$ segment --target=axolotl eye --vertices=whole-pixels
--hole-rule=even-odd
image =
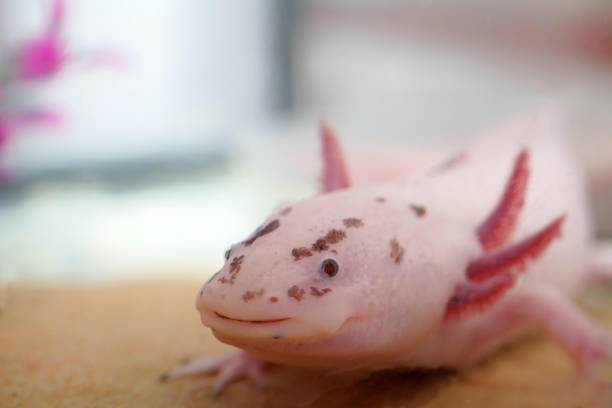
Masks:
[[[339,270],[339,265],[334,259],[328,258],[323,260],[320,265],[319,272],[325,279],[330,279],[336,276]]]

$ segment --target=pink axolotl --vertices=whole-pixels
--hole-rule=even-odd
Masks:
[[[589,370],[597,363],[609,361],[611,354],[607,333],[588,319],[569,299],[592,275],[612,275],[610,250],[596,250],[591,237],[591,222],[581,173],[562,141],[553,115],[537,114],[508,124],[438,166],[385,183],[367,187],[351,187],[339,145],[329,127],[321,125],[324,162],[324,193],[272,213],[250,237],[233,245],[225,255],[226,263],[200,290],[195,301],[203,322],[223,342],[243,349],[230,355],[197,359],[166,374],[165,379],[200,373],[219,373],[214,392],[220,392],[229,382],[245,376],[262,385],[261,367],[266,362],[303,366],[356,369],[461,367],[472,363],[534,327],[541,327],[565,349],[581,370]]]

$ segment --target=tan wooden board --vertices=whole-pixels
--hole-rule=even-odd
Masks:
[[[380,372],[365,378],[350,374],[335,374],[289,367],[271,367],[266,373],[269,388],[264,393],[245,381],[232,384],[221,396],[211,397],[212,378],[206,377],[187,378],[166,383],[158,382],[158,376],[185,358],[222,352],[229,348],[214,339],[208,330],[201,325],[193,303],[200,282],[158,282],[147,284],[98,287],[47,287],[28,285],[2,287],[0,305],[0,407],[267,407],[434,407],[612,407],[612,388],[605,381],[612,382],[612,365],[602,366],[597,383],[585,381],[576,374],[569,359],[559,347],[544,336],[526,339],[499,352],[471,369],[458,372]],[[587,293],[580,299],[581,306],[603,324],[612,329],[612,288],[598,288]]]

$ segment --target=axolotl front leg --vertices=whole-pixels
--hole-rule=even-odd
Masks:
[[[217,375],[213,389],[213,395],[217,395],[230,383],[243,378],[250,379],[259,389],[264,389],[265,385],[262,374],[262,370],[266,362],[255,357],[242,350],[238,350],[217,356],[205,356],[197,358],[185,364],[174,369],[160,377],[161,382],[187,376],[202,375]]]

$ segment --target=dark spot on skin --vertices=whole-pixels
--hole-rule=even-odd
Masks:
[[[254,298],[257,297],[261,297],[264,293],[264,289],[260,289],[258,292],[254,292],[250,291],[245,292],[242,296],[242,298],[244,302],[248,302]]]
[[[241,268],[241,265],[244,259],[244,255],[239,255],[241,256],[235,257],[233,258],[230,264],[229,275],[230,275],[230,279],[228,281],[225,277],[221,277],[218,282],[224,283],[228,282],[231,284],[233,284]]]
[[[362,227],[364,224],[362,220],[357,218],[351,217],[352,218],[347,218],[343,219],[343,224],[348,228],[352,227],[357,228]]]
[[[279,335],[274,335],[276,336],[271,337],[276,340],[276,339],[280,339],[282,337]]]
[[[289,289],[287,293],[289,297],[294,298],[298,301],[301,301],[306,290],[299,288],[296,284]]]
[[[346,238],[346,234],[345,231],[341,230],[331,229],[324,238],[327,243],[331,244],[335,244]]]
[[[313,251],[320,252],[329,249],[329,244],[335,244],[346,238],[346,232],[343,230],[332,229],[323,237],[318,239],[312,244],[311,248]]]
[[[320,238],[313,244],[312,245],[312,250],[319,252],[326,250],[329,248],[325,239],[321,238]]]
[[[235,256],[230,264],[230,268],[229,273],[231,274],[239,272],[242,263],[244,259],[244,255],[239,255],[241,256],[236,257]]]
[[[466,152],[459,152],[435,167],[434,166],[433,173],[436,174],[441,173],[451,169],[462,163],[466,160],[468,156]]]
[[[401,263],[403,259],[404,253],[404,248],[399,244],[398,240],[394,237],[390,242],[391,252],[390,251],[390,256],[394,261],[397,264]]]
[[[320,289],[311,286],[310,288],[311,290],[310,294],[313,296],[319,297],[324,295],[327,293],[331,292],[333,290],[330,288],[326,288]]]
[[[270,297],[269,300],[271,303],[276,303],[278,302],[278,298],[275,296],[272,297]]]
[[[245,246],[249,246],[253,244],[256,240],[262,236],[270,233],[277,229],[280,225],[279,219],[275,219],[262,228],[262,227],[258,228],[252,237],[242,242]]]
[[[415,215],[420,218],[426,215],[427,210],[425,206],[414,204],[410,204],[410,208],[414,211]]]
[[[333,249],[331,250],[329,251],[335,254],[339,254],[338,253],[335,249]]]
[[[203,296],[203,291],[205,290],[201,289],[199,293],[199,297]]]
[[[280,214],[284,216],[288,215],[291,212],[292,208],[293,207],[287,207],[282,210],[281,210]]]
[[[293,256],[295,261],[297,261],[305,257],[309,257],[312,256],[312,252],[307,248],[305,247],[301,247],[299,248],[293,248],[291,252],[292,256]]]
[[[384,197],[377,197],[376,196],[375,201],[379,203],[384,203],[386,202],[386,198]]]

